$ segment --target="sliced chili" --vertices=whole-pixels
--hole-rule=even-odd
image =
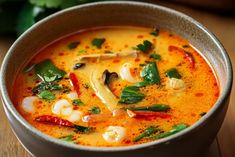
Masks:
[[[78,96],[80,96],[81,92],[80,93],[80,88],[78,80],[75,74],[76,73],[70,73],[69,76],[70,79],[74,88],[77,93]]]

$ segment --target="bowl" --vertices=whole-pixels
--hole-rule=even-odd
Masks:
[[[37,23],[17,39],[10,49],[5,57],[1,67],[0,90],[4,109],[13,131],[18,139],[27,151],[33,156],[52,156],[60,157],[69,156],[92,157],[98,156],[107,157],[142,157],[146,155],[150,156],[167,157],[177,156],[186,157],[197,157],[203,154],[213,141],[224,119],[228,105],[232,84],[233,76],[231,63],[229,57],[221,44],[213,34],[198,22],[191,18],[177,11],[161,6],[138,2],[117,1],[113,2],[104,2],[92,3],[78,6],[61,11]],[[220,96],[210,111],[197,122],[187,129],[179,133],[163,139],[138,145],[119,147],[104,147],[84,146],[67,143],[51,137],[41,132],[29,124],[17,111],[12,102],[11,96],[13,84],[17,73],[25,62],[30,59],[41,49],[50,43],[67,35],[87,28],[103,26],[111,26],[114,25],[134,25],[146,27],[154,27],[163,28],[177,34],[190,41],[191,44],[200,51],[203,56],[210,64],[215,71],[219,80],[220,92]]]

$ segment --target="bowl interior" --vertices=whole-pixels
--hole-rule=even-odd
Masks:
[[[19,38],[10,49],[3,63],[1,79],[1,90],[3,98],[7,103],[7,108],[17,116],[18,118],[23,119],[16,111],[10,99],[10,94],[12,91],[12,87],[16,75],[20,67],[29,60],[41,49],[50,43],[64,36],[78,31],[84,29],[101,26],[107,26],[128,25],[150,27],[164,28],[177,34],[190,41],[193,46],[201,52],[201,53],[211,65],[217,74],[221,91],[220,97],[216,104],[211,111],[212,112],[218,108],[222,101],[228,95],[231,88],[232,80],[232,73],[230,61],[224,49],[215,37],[205,28],[200,24],[191,18],[185,15],[167,8],[154,5],[135,2],[107,2],[103,3],[95,3],[71,8],[55,14],[36,24]],[[174,136],[169,138],[169,139],[174,138]],[[23,125],[30,125],[26,123]],[[194,125],[200,125],[198,123]]]

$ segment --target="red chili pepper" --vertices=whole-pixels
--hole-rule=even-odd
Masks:
[[[80,92],[80,88],[77,77],[76,76],[74,73],[70,73],[69,76],[70,79],[74,88],[77,93],[78,97],[81,93]]]
[[[191,53],[187,52],[181,48],[174,46],[172,46],[172,45],[168,47],[168,49],[170,52],[175,51],[176,51],[182,54],[191,64],[192,69],[196,68],[195,67],[195,61]]]
[[[74,127],[75,125],[69,121],[67,120],[61,119],[61,118],[49,115],[44,115],[42,116],[36,117],[35,120],[39,122],[44,123],[50,124],[63,126],[68,127]]]
[[[135,115],[134,119],[135,118],[161,118],[166,119],[164,118],[169,118],[172,117],[168,114],[163,112],[159,112],[145,111],[132,111]]]

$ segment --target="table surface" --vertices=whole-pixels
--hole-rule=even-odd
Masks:
[[[217,36],[224,46],[228,52],[230,56],[233,64],[235,61],[235,17],[222,16],[199,10],[192,9],[187,7],[164,2],[159,2],[159,4],[172,8],[187,14],[197,20],[203,24]],[[214,142],[211,146],[210,150],[206,153],[206,157],[235,157],[235,148],[234,150],[235,142],[235,136],[234,138],[235,130],[234,124],[235,120],[235,107],[233,104],[235,101],[235,97],[233,96],[235,92],[233,89],[229,108],[224,122]],[[11,130],[2,107],[0,104],[0,157],[28,157],[30,156],[23,148],[17,140]],[[0,37],[0,62],[1,62],[6,52],[15,39],[11,37]]]

